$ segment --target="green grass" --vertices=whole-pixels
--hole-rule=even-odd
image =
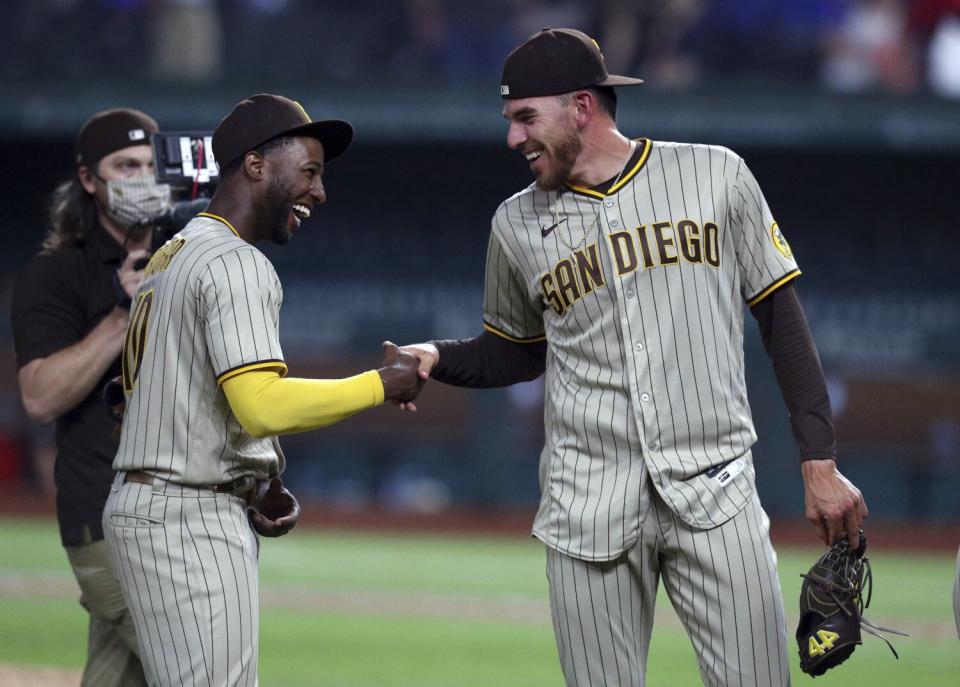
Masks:
[[[529,686],[562,684],[550,625],[542,547],[532,540],[420,535],[373,535],[300,530],[288,537],[264,542],[261,554],[263,608],[261,632],[261,682],[265,687],[330,686]],[[914,629],[916,636],[894,640],[902,658],[897,663],[882,642],[868,636],[847,664],[817,680],[816,685],[846,687],[896,685],[930,687],[956,684],[960,668],[960,643],[953,629],[951,593],[955,558],[949,554],[918,555],[879,550],[873,555],[876,593],[868,616],[877,623]],[[83,661],[86,621],[53,523],[9,520],[0,524],[0,662],[80,668]],[[692,649],[666,598],[661,593],[648,670],[648,685],[674,687],[700,684]],[[814,550],[784,550],[779,564],[790,626],[794,624],[801,572],[816,558]],[[31,581],[27,591],[12,588],[10,580]],[[793,665],[795,684],[812,684]],[[510,609],[514,621],[497,616]]]

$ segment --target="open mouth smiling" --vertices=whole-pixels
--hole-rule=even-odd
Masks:
[[[305,205],[300,203],[292,204],[292,211],[298,227],[302,221],[310,218],[311,214],[311,209]]]

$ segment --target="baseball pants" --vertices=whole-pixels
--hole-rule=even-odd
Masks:
[[[259,616],[258,581],[259,539],[247,520],[246,501],[237,496],[157,481],[152,485],[124,482],[120,472],[104,510],[104,531],[110,547],[111,558],[136,629],[144,670],[150,687],[197,686],[257,686]]]
[[[678,518],[652,488],[651,509],[632,548],[613,561],[595,562],[580,560],[547,548],[547,567],[553,624],[563,672],[568,685],[587,686],[621,685],[643,687],[658,586],[662,577],[667,594],[694,646],[703,683],[710,686],[787,686],[790,682],[783,600],[776,568],[776,556],[769,538],[769,521],[755,494],[740,513],[718,528],[697,530]]]
[[[138,646],[133,624],[120,587],[111,567],[107,542],[102,540],[78,546],[64,547],[81,592],[80,604],[89,612],[88,642],[87,659],[81,680],[82,687],[134,687],[146,684],[142,666],[138,656]]]
[[[957,626],[958,636],[960,636],[960,550],[958,550],[958,554],[957,563],[955,583],[953,593],[953,600],[955,617],[955,621]]]

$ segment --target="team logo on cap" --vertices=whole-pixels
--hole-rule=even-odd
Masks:
[[[500,88],[500,91],[501,95],[509,95],[510,91],[510,89],[508,85],[502,84]]]
[[[598,42],[595,39],[591,38],[590,40],[592,41],[601,57],[601,60],[605,60],[604,56]]]
[[[309,115],[299,101],[294,101],[295,106],[298,108],[305,118],[306,122],[310,122],[312,121]]]
[[[138,141],[146,139],[146,132],[142,129],[134,129],[128,131],[128,136],[129,140],[134,141]]]
[[[775,221],[771,226],[770,232],[772,240],[775,246],[781,254],[788,258],[792,257],[792,251],[789,245],[779,229],[778,225]]]

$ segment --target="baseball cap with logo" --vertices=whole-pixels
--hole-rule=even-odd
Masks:
[[[604,58],[596,41],[582,31],[566,28],[544,28],[513,49],[505,61],[501,83],[501,94],[504,99],[518,99],[562,94],[594,86],[629,86],[643,83],[642,79],[608,74]]]
[[[107,155],[123,148],[138,145],[150,145],[152,135],[158,131],[158,126],[155,120],[141,111],[129,108],[113,108],[96,113],[81,127],[75,142],[76,161],[78,166],[92,166]]]
[[[323,144],[327,163],[341,154],[350,146],[353,135],[352,125],[342,120],[312,121],[302,106],[297,102],[283,96],[268,94],[258,94],[242,100],[223,119],[214,131],[212,143],[215,159],[221,169],[262,144],[282,136],[303,136],[315,138]]]

